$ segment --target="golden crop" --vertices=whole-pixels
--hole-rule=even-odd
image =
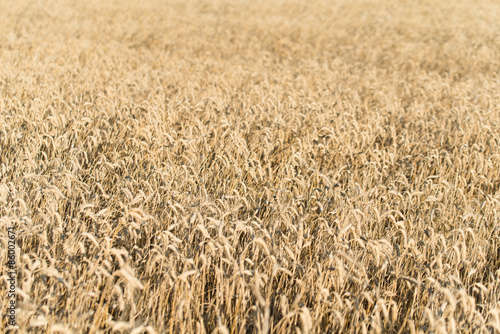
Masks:
[[[7,311],[7,228],[15,227],[17,248],[17,333],[500,333],[500,4],[496,1],[384,1],[380,0],[200,1],[125,1],[17,0],[0,4],[0,257],[0,315]],[[1,317],[0,331],[7,331],[6,317]]]

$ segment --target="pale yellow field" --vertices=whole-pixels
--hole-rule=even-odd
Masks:
[[[500,332],[500,9],[499,1],[325,1],[130,1],[8,0],[0,3],[0,258],[0,315],[8,308],[7,261],[8,227],[14,227],[17,246],[17,328],[16,333],[475,333]],[[10,328],[2,315],[0,333]]]

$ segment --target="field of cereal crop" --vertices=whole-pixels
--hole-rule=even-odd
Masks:
[[[6,0],[0,4],[0,318],[0,332],[25,333],[500,333],[500,4],[496,1],[384,1],[380,0],[134,1]],[[15,321],[9,324],[10,302],[15,303]],[[9,284],[12,270],[16,273],[14,285]],[[12,285],[17,297],[8,297]]]

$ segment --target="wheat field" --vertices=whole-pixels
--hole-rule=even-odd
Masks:
[[[500,333],[500,4],[496,1],[396,1],[369,0],[211,1],[133,1],[7,0],[0,3],[0,300],[0,332],[27,333]],[[8,324],[8,228],[15,230],[17,279],[16,325]]]

